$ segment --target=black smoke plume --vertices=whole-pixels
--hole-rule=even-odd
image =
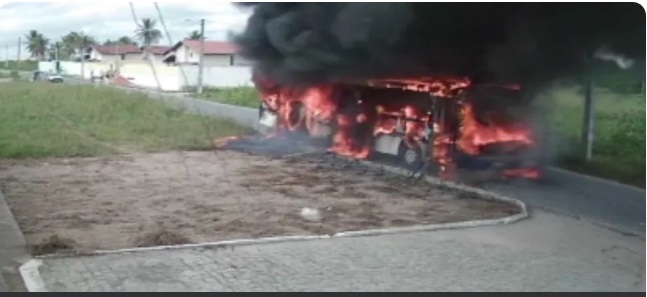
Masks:
[[[478,81],[534,83],[541,84],[569,74],[581,72],[600,47],[630,58],[645,57],[645,10],[637,3],[246,3],[254,9],[246,29],[236,40],[242,49],[242,54],[256,63],[256,69],[261,74],[280,83],[290,85],[312,84],[352,79],[422,75],[449,75],[468,76]]]

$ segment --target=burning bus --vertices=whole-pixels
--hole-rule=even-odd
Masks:
[[[261,125],[270,133],[303,133],[313,137],[329,139],[331,152],[354,158],[367,159],[377,154],[395,156],[403,166],[412,170],[430,169],[435,173],[450,179],[456,170],[499,168],[502,177],[539,178],[539,172],[535,149],[535,137],[531,126],[522,116],[524,107],[520,99],[523,89],[516,85],[497,85],[475,84],[466,78],[431,77],[410,79],[380,79],[357,82],[341,82],[302,88],[282,86],[255,76],[255,82],[261,96],[259,119]]]

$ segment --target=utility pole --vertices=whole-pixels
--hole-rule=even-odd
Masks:
[[[114,72],[118,73],[119,65],[121,60],[121,56],[119,52],[119,49],[120,41],[117,41],[116,44],[116,55],[117,59],[115,65],[115,69],[110,69]]]
[[[21,36],[20,38],[19,36],[18,41],[17,58],[15,67],[15,71],[19,71],[20,62],[21,56],[21,49],[22,45]]]
[[[203,91],[203,83],[204,61],[204,56],[205,34],[205,19],[201,19],[200,22],[200,35],[201,33],[200,40],[200,54],[199,59],[198,80],[197,93],[202,95]]]
[[[5,68],[9,69],[9,46],[7,45],[5,45]]]
[[[584,122],[582,136],[582,141],[584,145],[585,152],[585,157],[587,161],[591,161],[593,157],[593,150],[595,133],[595,106],[593,74],[593,62],[592,55],[589,55],[584,87],[585,89],[585,109]]]
[[[81,38],[81,80],[84,80],[85,78],[84,71],[85,65],[85,61],[86,47],[85,49],[86,38],[85,34],[82,33]]]

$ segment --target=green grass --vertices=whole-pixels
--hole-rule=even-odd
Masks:
[[[261,101],[258,93],[255,88],[251,87],[237,87],[235,88],[207,88],[203,90],[203,93],[200,97],[206,100],[227,104],[249,107],[258,108]]]
[[[62,84],[13,82],[0,85],[0,113],[0,158],[82,157],[106,155],[123,152],[154,152],[176,150],[199,150],[213,148],[213,139],[247,133],[248,129],[228,121],[211,117],[194,115],[169,107],[162,102],[148,99],[142,94],[128,93],[107,87],[85,86],[74,86]]]
[[[641,95],[624,95],[614,94],[602,89],[596,90],[596,122],[594,150],[594,157],[592,161],[585,161],[581,141],[581,135],[583,127],[584,103],[584,96],[574,88],[559,88],[548,94],[553,99],[549,117],[554,130],[559,138],[558,146],[562,149],[559,153],[557,161],[561,167],[572,170],[605,178],[611,179],[645,188],[645,142],[646,128],[645,115],[646,111],[645,98]]]
[[[18,80],[23,79],[17,71],[6,71],[0,70],[0,79],[3,79],[10,78],[14,80]]]

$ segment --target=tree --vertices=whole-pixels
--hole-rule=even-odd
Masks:
[[[136,46],[138,45],[137,42],[133,41],[130,37],[126,36],[123,36],[118,39],[114,41],[110,39],[108,39],[102,43],[104,44],[102,45],[132,45]]]
[[[137,42],[133,41],[130,37],[126,36],[121,36],[117,41],[117,43],[125,45],[133,45],[137,46],[138,45]]]
[[[187,37],[188,40],[200,40],[201,38],[202,37],[200,32],[196,30],[192,31]]]
[[[226,37],[228,41],[234,41],[235,37],[236,39],[237,34],[236,32],[232,30],[228,30],[226,34],[228,35]]]
[[[162,38],[162,34],[160,30],[156,29],[156,21],[150,18],[143,18],[135,31],[136,37],[141,41],[142,45],[146,48],[150,47],[150,45],[159,42]]]
[[[89,47],[98,43],[94,37],[77,32],[70,32],[62,38],[62,45],[63,51],[69,58],[74,54],[81,55],[81,53],[87,54]]]
[[[48,51],[48,58],[51,60],[55,60],[56,58],[60,59],[61,57],[61,51],[63,47],[63,46],[62,42],[58,41],[51,44],[50,45]]]
[[[31,30],[28,34],[25,35],[27,42],[27,48],[32,58],[36,58],[41,61],[45,56],[48,49],[49,40],[42,34],[35,30]]]

